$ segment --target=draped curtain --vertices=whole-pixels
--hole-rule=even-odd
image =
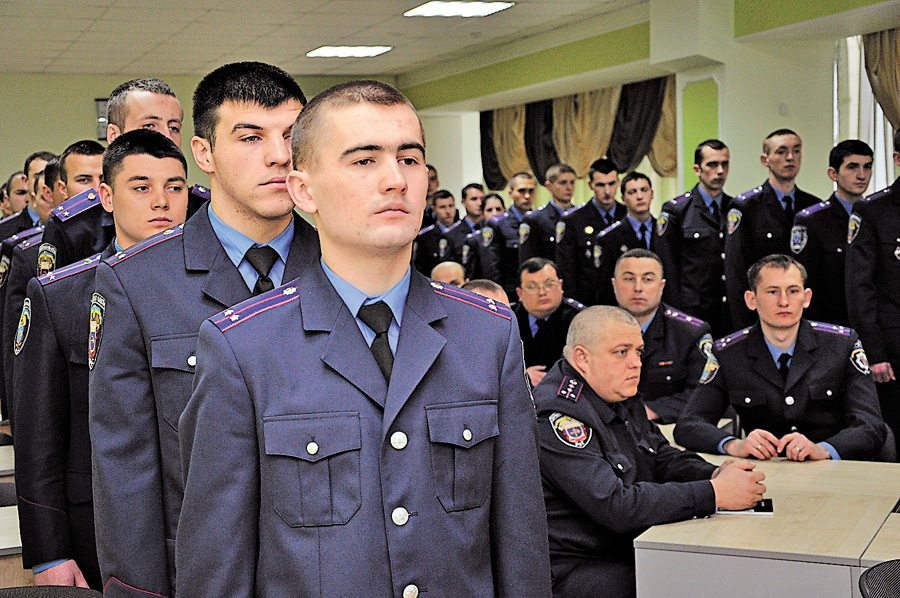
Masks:
[[[623,85],[613,128],[613,132],[606,155],[623,172],[633,170],[649,151],[660,120],[667,78],[656,79]]]
[[[561,162],[553,143],[553,131],[554,125],[552,99],[527,104],[524,134],[524,144],[532,172],[536,175],[539,182],[546,181],[545,173],[552,166]]]
[[[506,179],[499,165],[498,159],[494,143],[494,111],[484,111],[480,113],[481,154],[483,177],[488,188],[492,190],[500,190],[504,188],[506,183]]]
[[[661,111],[661,115],[655,136],[652,141],[650,150],[647,156],[655,172],[663,177],[675,177],[677,173],[677,105],[675,76],[670,76],[666,82],[665,93]]]
[[[500,169],[507,180],[512,177],[515,173],[523,171],[530,171],[529,163],[524,144],[525,116],[525,106],[514,106],[500,109],[494,111],[494,145]]]
[[[900,128],[900,29],[894,29],[863,35],[863,42],[865,57],[865,66],[874,96],[883,109],[885,115],[895,130]]]
[[[570,165],[575,169],[577,177],[582,178],[587,176],[591,163],[604,153],[612,136],[613,124],[620,97],[621,86],[590,91],[553,99],[553,141],[561,161]]]

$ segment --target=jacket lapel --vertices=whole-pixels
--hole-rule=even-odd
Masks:
[[[748,343],[747,354],[754,362],[752,367],[759,377],[781,389],[782,386],[780,374],[765,343],[764,337],[758,321],[753,327],[746,342]]]
[[[205,272],[206,277],[201,286],[202,293],[225,308],[251,297],[251,292],[237,269],[228,257],[213,229],[206,210],[200,210],[184,224],[183,239],[185,266],[187,270],[200,273]]]
[[[817,342],[808,321],[802,319],[800,325],[797,338],[785,387],[785,389],[789,389],[795,385],[814,364],[814,353],[817,347]]]

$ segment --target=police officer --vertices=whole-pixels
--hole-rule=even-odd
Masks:
[[[288,177],[289,192],[299,208],[315,217],[322,249],[322,260],[306,270],[298,279],[208,320],[201,329],[196,389],[181,419],[179,433],[184,453],[185,497],[177,543],[179,594],[194,597],[321,595],[326,596],[550,596],[545,517],[538,473],[534,413],[522,373],[520,340],[508,308],[478,295],[429,281],[410,269],[410,250],[424,206],[426,183],[423,130],[411,103],[393,87],[372,80],[342,84],[316,96],[301,114],[293,130],[294,171]],[[380,206],[404,207],[385,218]]]
[[[620,256],[616,265],[613,285],[618,305],[633,315],[640,324],[644,342],[643,361],[639,390],[645,402],[648,418],[659,423],[674,423],[678,417],[699,380],[713,343],[709,325],[698,318],[691,316],[661,302],[666,284],[662,262],[655,253],[644,249],[633,249]]]
[[[10,196],[10,203],[13,208],[17,208],[14,213],[0,220],[0,238],[5,239],[39,224],[38,214],[29,206],[29,196],[27,178],[22,171],[12,174],[7,182]],[[19,201],[23,201],[20,208]]]
[[[502,197],[496,193],[490,193],[481,197],[480,208],[482,216],[481,228],[467,235],[463,244],[461,251],[460,261],[465,269],[466,279],[471,280],[483,278],[482,263],[483,236],[480,229],[484,227],[489,219],[504,213],[504,205]]]
[[[753,263],[766,255],[790,253],[790,233],[796,213],[819,202],[818,198],[797,188],[795,182],[802,162],[802,140],[793,130],[780,129],[773,132],[764,140],[761,163],[769,169],[769,177],[763,185],[739,195],[735,198],[727,215],[725,257],[725,279],[728,302],[734,327],[744,327],[752,324],[754,317],[746,307],[743,298],[746,288],[746,272]]]
[[[104,171],[107,183],[100,188],[105,210],[113,211],[118,226],[116,240],[104,252],[29,281],[21,342],[16,344],[14,396],[17,406],[15,443],[17,464],[16,480],[24,567],[33,569],[36,585],[72,585],[102,589],[96,551],[91,489],[91,465],[87,410],[89,346],[96,348],[101,338],[88,338],[91,327],[89,308],[94,287],[94,272],[99,261],[153,234],[183,223],[187,204],[186,161],[180,150],[169,140],[156,132],[137,130],[117,138],[105,154]],[[136,190],[132,180],[141,181]]]
[[[484,218],[481,211],[481,203],[484,196],[483,185],[476,183],[471,183],[463,188],[461,194],[462,204],[466,214],[463,218],[450,226],[447,230],[442,233],[441,238],[445,240],[447,244],[443,259],[462,263],[462,249],[467,237],[481,229]]]
[[[667,281],[663,297],[667,303],[709,323],[716,338],[732,332],[724,278],[725,215],[729,209],[732,198],[723,192],[730,165],[730,151],[721,140],[711,139],[700,143],[695,151],[693,169],[699,180],[692,190],[664,204],[657,220],[657,235],[656,250],[663,263]]]
[[[548,516],[554,596],[573,598],[635,597],[634,539],[650,526],[713,514],[717,509],[744,509],[761,500],[766,487],[760,483],[766,477],[747,461],[726,461],[718,469],[695,454],[673,448],[648,419],[637,387],[643,364],[640,353],[643,341],[637,320],[625,311],[611,306],[593,306],[578,314],[570,327],[563,357],[534,390],[541,450],[540,467]]]
[[[597,297],[596,289],[598,272],[597,268],[599,247],[595,243],[597,234],[615,222],[624,218],[627,212],[625,206],[615,201],[615,195],[618,188],[618,168],[609,160],[604,158],[595,161],[591,166],[589,172],[589,185],[594,194],[592,200],[577,208],[570,210],[563,218],[563,235],[557,235],[556,262],[559,266],[561,277],[569,282],[569,292],[571,297],[586,305],[595,304]]]
[[[294,213],[284,184],[291,162],[287,136],[306,98],[292,77],[282,70],[266,64],[251,62],[224,65],[203,78],[195,91],[193,112],[195,135],[191,143],[196,163],[210,178],[211,202],[183,225],[117,253],[96,268],[96,294],[92,303],[101,343],[91,362],[89,396],[97,541],[102,577],[107,593],[124,596],[175,595],[174,542],[183,491],[177,433],[179,416],[191,393],[198,330],[205,318],[297,275],[318,258],[317,245],[312,227]]]
[[[791,251],[806,268],[808,277],[808,287],[813,291],[813,298],[806,312],[808,318],[849,327],[845,285],[845,251],[847,247],[847,227],[853,205],[863,197],[871,179],[873,160],[873,150],[865,143],[858,140],[847,140],[839,143],[830,151],[828,175],[837,185],[837,189],[829,199],[799,212],[796,217],[790,240]]]
[[[621,195],[627,210],[626,217],[605,228],[596,235],[595,244],[596,249],[593,256],[597,271],[596,294],[596,303],[614,305],[616,301],[611,281],[614,275],[615,265],[619,257],[630,249],[640,248],[654,250],[656,243],[656,232],[650,209],[654,194],[650,178],[640,172],[630,172],[621,181]]]
[[[900,385],[896,380],[895,370],[900,371],[900,285],[900,177],[892,185],[855,204],[848,225],[848,244],[846,258],[846,285],[848,313],[851,325],[857,329],[871,357],[872,369],[884,418],[893,431],[895,439],[900,438]],[[894,164],[900,167],[900,130],[894,136]]]
[[[443,261],[448,249],[448,241],[442,236],[453,224],[453,220],[456,213],[455,200],[450,192],[446,190],[438,190],[433,195],[433,210],[436,219],[434,223],[420,230],[414,243],[413,250],[413,263],[417,270],[428,277],[435,265]]]
[[[576,177],[574,169],[569,165],[560,163],[547,168],[544,184],[551,193],[551,199],[547,204],[526,214],[519,228],[519,253],[518,260],[520,264],[533,257],[541,257],[552,260],[556,257],[556,240],[564,231],[564,226],[561,222],[562,217],[571,206]]]
[[[794,461],[832,459],[873,459],[883,447],[886,435],[868,362],[856,332],[848,328],[806,320],[801,317],[813,294],[805,285],[805,268],[791,256],[775,254],[758,260],[748,271],[749,290],[745,294],[746,306],[759,314],[756,324],[717,341],[709,356],[700,381],[677,423],[673,434],[677,443],[692,450],[769,460],[779,455]],[[744,439],[735,438],[715,425],[729,406],[734,408],[747,435]]]
[[[520,172],[513,175],[509,182],[509,196],[513,203],[505,213],[491,217],[481,231],[482,237],[481,266],[483,276],[501,285],[507,293],[510,301],[515,301],[518,282],[517,277],[519,262],[519,230],[525,215],[531,209],[536,191],[536,181],[530,173]]]

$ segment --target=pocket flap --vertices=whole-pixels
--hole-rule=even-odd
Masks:
[[[188,334],[169,337],[151,338],[151,364],[152,368],[172,369],[190,372],[194,372],[196,361],[197,334]]]
[[[499,436],[497,408],[497,401],[480,401],[474,402],[432,405],[426,407],[426,412],[430,442],[450,444],[465,448],[471,447],[488,438]]]
[[[314,414],[271,416],[263,418],[263,429],[266,455],[286,456],[313,462],[344,452],[361,449],[361,433],[358,412],[315,413]]]

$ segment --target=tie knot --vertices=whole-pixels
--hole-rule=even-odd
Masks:
[[[788,367],[789,363],[788,363],[791,359],[792,355],[787,353],[783,353],[779,356],[778,361],[780,366],[783,367]]]
[[[269,246],[255,246],[248,249],[243,258],[251,264],[254,269],[262,276],[267,276],[275,263],[279,258],[277,251]]]
[[[387,332],[390,326],[393,316],[391,309],[383,300],[372,304],[362,306],[359,310],[357,317],[373,331],[377,336]]]
[[[642,237],[647,232],[647,228],[646,223],[641,223],[639,229],[639,231]]]

